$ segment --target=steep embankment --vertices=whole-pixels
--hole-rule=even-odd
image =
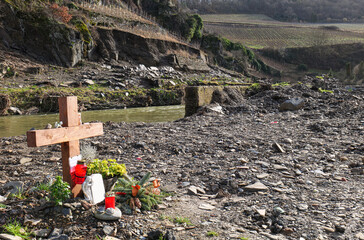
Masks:
[[[65,10],[54,10],[55,7],[39,3],[35,9],[24,9],[15,2],[2,0],[0,3],[2,12],[4,13],[1,17],[2,26],[0,29],[0,34],[3,45],[8,48],[16,49],[45,63],[49,63],[68,67],[72,67],[83,60],[109,61],[114,60],[121,60],[130,62],[141,63],[148,65],[174,64],[168,60],[173,58],[167,57],[172,54],[187,56],[193,60],[200,56],[200,50],[193,48],[170,37],[161,35],[159,36],[145,37],[132,29],[123,29],[119,26],[121,21],[125,25],[143,25],[153,31],[158,27],[148,23],[143,22],[137,19],[130,20],[117,18],[117,16],[107,15],[100,18],[100,11],[90,11],[80,6],[76,6],[68,12]],[[68,14],[70,18],[70,20],[58,19],[58,15],[62,16]],[[144,35],[147,35],[148,31],[144,30]]]

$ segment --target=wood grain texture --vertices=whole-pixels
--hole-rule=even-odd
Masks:
[[[103,127],[102,123],[87,123],[89,124],[78,125],[80,126],[58,128],[54,129],[34,130],[27,132],[27,137],[28,147],[36,147],[54,144],[72,141],[91,137],[98,136],[103,134]]]

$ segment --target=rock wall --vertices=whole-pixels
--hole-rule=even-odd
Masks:
[[[41,61],[54,64],[70,67],[78,63],[82,57],[83,42],[78,32],[69,27],[64,24],[59,23],[41,14],[29,13],[22,12],[9,5],[6,4],[2,1],[0,1],[2,13],[0,20],[2,27],[0,27],[0,42],[6,47],[19,50]]]
[[[138,35],[114,29],[96,28],[97,35],[95,39],[96,43],[96,47],[91,56],[92,60],[104,60],[109,61],[114,60],[118,61],[119,60],[130,61],[134,63],[141,64],[148,66],[171,65],[177,68],[187,68],[198,71],[205,71],[209,69],[206,63],[204,55],[199,49],[193,48],[187,45],[175,42],[156,39],[144,38]]]
[[[218,103],[223,104],[230,100],[225,99],[227,98],[221,96],[225,93],[230,96],[234,95],[233,92],[243,94],[245,93],[245,91],[250,84],[242,86],[190,86],[185,88],[185,116],[190,116],[196,113],[199,108],[206,105],[213,103]]]

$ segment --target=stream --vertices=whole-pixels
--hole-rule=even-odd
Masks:
[[[82,121],[85,122],[97,121],[104,122],[108,121],[119,122],[164,122],[173,121],[184,117],[185,111],[185,107],[182,105],[176,105],[172,106],[148,107],[140,108],[120,109],[88,111],[82,112]],[[44,114],[42,115],[30,115],[10,116],[0,117],[0,137],[8,137],[21,135],[25,135],[26,131],[32,128],[39,129],[44,129],[48,122],[54,126],[55,122],[59,121],[59,114]]]

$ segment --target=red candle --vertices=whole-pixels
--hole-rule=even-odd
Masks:
[[[115,209],[115,193],[113,192],[107,192],[105,195],[105,209],[111,208]]]
[[[75,168],[73,181],[74,181],[75,184],[81,184],[85,181],[87,169],[87,166],[82,163],[83,162],[78,162]]]

